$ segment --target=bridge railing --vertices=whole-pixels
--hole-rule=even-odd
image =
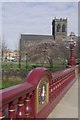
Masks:
[[[74,80],[75,76],[75,69],[73,68],[69,69],[67,69],[60,72],[60,70],[57,74],[57,72],[52,75],[54,75],[52,81],[51,85],[50,86],[51,91],[50,89],[51,92],[50,97],[52,100],[56,98],[60,93],[64,91],[64,90],[68,85],[68,83],[69,85],[71,81]]]
[[[48,116],[55,106],[60,100],[67,91],[71,86],[74,82],[75,74],[75,67],[71,68],[69,68],[62,71],[57,72],[53,73],[51,73],[45,68],[37,68],[31,71],[26,78],[24,83],[23,83],[19,85],[2,90],[0,90],[0,97],[2,94],[2,99],[0,99],[0,103],[2,103],[2,105],[0,105],[0,120],[4,120],[4,118],[8,118],[9,120],[13,120],[15,117],[15,119],[20,118],[44,118],[42,117],[46,118]],[[44,84],[46,89],[45,94],[46,94],[45,97],[43,96],[45,98],[44,102],[41,98],[40,94],[43,84]]]

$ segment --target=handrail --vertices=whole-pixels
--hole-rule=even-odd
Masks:
[[[33,91],[34,89],[35,91],[36,86],[33,86],[32,84],[25,82],[27,83],[23,83],[12,87],[1,90],[0,89],[0,94],[2,94],[2,101],[0,98],[0,102],[3,101],[3,105],[5,105],[13,100],[14,100],[22,96],[23,95],[27,94]]]
[[[53,77],[54,81],[59,80],[63,78],[68,75],[69,75],[70,72],[74,71],[75,67],[71,67],[73,68],[69,68],[64,70],[58,71],[53,73]]]

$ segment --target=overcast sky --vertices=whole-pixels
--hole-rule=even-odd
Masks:
[[[55,17],[58,18],[62,18],[67,17],[68,21],[68,34],[73,31],[77,36],[78,32],[78,3],[76,2],[43,2],[11,2],[4,2],[2,5],[2,20],[3,36],[8,48],[12,50],[18,48],[18,43],[20,38],[20,34],[23,33],[32,34],[36,34],[51,35],[52,31],[51,32],[52,28],[51,27],[52,21]]]

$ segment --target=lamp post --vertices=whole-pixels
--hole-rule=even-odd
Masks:
[[[28,54],[26,52],[26,69],[27,67],[27,56]]]
[[[68,65],[69,67],[77,65],[76,64],[76,62],[74,56],[74,52],[76,44],[75,40],[74,39],[75,35],[72,31],[70,35],[70,40],[68,41],[70,50],[70,58],[68,62]]]
[[[11,57],[9,52],[9,62],[12,60],[10,59]]]
[[[41,51],[43,52],[44,60],[45,63],[45,50]],[[44,68],[44,64],[43,62],[43,66]]]
[[[21,67],[21,51],[19,51],[19,70]]]

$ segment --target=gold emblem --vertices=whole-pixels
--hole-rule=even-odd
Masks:
[[[47,78],[42,78],[39,83],[36,90],[36,113],[37,113],[43,109],[49,101],[49,80],[48,82]]]

